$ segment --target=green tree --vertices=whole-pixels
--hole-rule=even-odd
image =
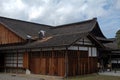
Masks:
[[[116,34],[116,36],[118,47],[120,50],[120,30],[118,30]]]

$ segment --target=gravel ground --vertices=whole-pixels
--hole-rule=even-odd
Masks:
[[[0,80],[45,80],[37,77],[32,77],[24,75],[20,75],[12,74],[0,74]]]
[[[117,72],[113,71],[104,71],[106,72],[101,72],[98,74],[103,75],[117,76],[120,76],[120,71],[115,71]]]
[[[28,75],[24,74],[16,74],[4,73],[0,73],[0,80],[63,80],[63,78],[61,77],[55,76],[41,75],[36,75],[32,74]]]

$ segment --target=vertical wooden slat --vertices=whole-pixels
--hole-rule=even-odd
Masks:
[[[50,52],[51,54],[50,53],[49,64],[49,75],[53,74],[51,73],[52,65],[52,52]]]
[[[2,25],[0,23],[0,32],[3,34],[0,34],[0,39],[1,37],[0,42],[1,44],[5,44],[19,42],[23,42],[24,40],[20,37],[8,29]]]
[[[68,75],[68,71],[69,73],[68,69],[69,71],[68,62],[68,48],[66,46],[65,58],[65,77],[69,76]]]
[[[80,75],[80,56],[79,45],[78,47],[78,52],[77,50],[78,60],[78,75]]]
[[[80,68],[81,68],[81,75],[83,75],[83,68],[82,68],[83,67],[83,63],[81,63]],[[82,62],[82,61],[81,61]]]
[[[18,49],[17,51],[17,74],[18,72]]]
[[[29,68],[29,56],[27,52],[25,52],[23,58],[23,66],[26,70],[27,69]]]
[[[51,75],[54,75],[54,65],[55,67],[54,62],[54,48],[52,48],[52,66]]]
[[[87,73],[89,74],[90,72],[89,69],[90,71],[90,66],[89,55],[89,47],[88,49],[88,69]]]

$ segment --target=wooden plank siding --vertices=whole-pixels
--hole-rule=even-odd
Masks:
[[[23,52],[23,68],[28,69],[29,69],[29,55],[26,51],[24,54]]]
[[[62,51],[58,50],[60,51],[55,50],[57,51],[48,51],[34,52],[30,53],[32,54],[30,60],[30,69],[32,73],[36,74],[49,75],[64,76],[65,76],[65,74],[67,74],[67,76],[83,75],[92,73],[97,72],[97,58],[95,57],[88,57],[88,51],[81,51],[77,52],[79,51],[69,50],[67,51],[68,55],[68,68],[67,66],[68,70],[67,73],[64,71],[66,71],[65,68],[66,70],[65,55],[66,51],[62,50],[64,51],[60,50]]]
[[[79,54],[78,51],[68,51],[68,63],[69,67],[68,72],[68,76],[83,75],[97,72],[97,58],[95,57],[88,57],[88,52],[86,51],[79,51]]]
[[[30,69],[32,73],[37,74],[49,75],[64,76],[65,74],[65,60],[64,55],[65,57],[64,51],[53,51],[55,52],[47,51],[42,51],[41,53],[37,52],[36,53],[32,53],[32,55],[30,59],[31,64],[30,65]]]
[[[7,44],[12,43],[23,42],[24,40],[20,37],[18,36],[14,33],[1,24],[0,25],[0,34],[1,32],[0,37],[0,44]]]

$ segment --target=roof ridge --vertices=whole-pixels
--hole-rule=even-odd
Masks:
[[[22,20],[18,19],[16,19],[5,17],[0,16],[0,22],[2,17],[2,19],[6,19],[16,21],[27,23],[31,24],[40,25],[48,27],[54,27],[49,25],[37,23],[29,21]]]
[[[82,21],[70,23],[65,24],[56,26],[51,27],[54,29],[64,27],[71,25],[80,24],[82,24],[93,21],[94,20],[95,20],[96,22],[97,18],[93,18],[93,19],[90,19]]]
[[[90,32],[76,32],[74,33],[68,33],[64,34],[52,35],[53,37],[56,36],[54,37],[58,36],[69,35],[79,34],[83,34],[88,33]]]

